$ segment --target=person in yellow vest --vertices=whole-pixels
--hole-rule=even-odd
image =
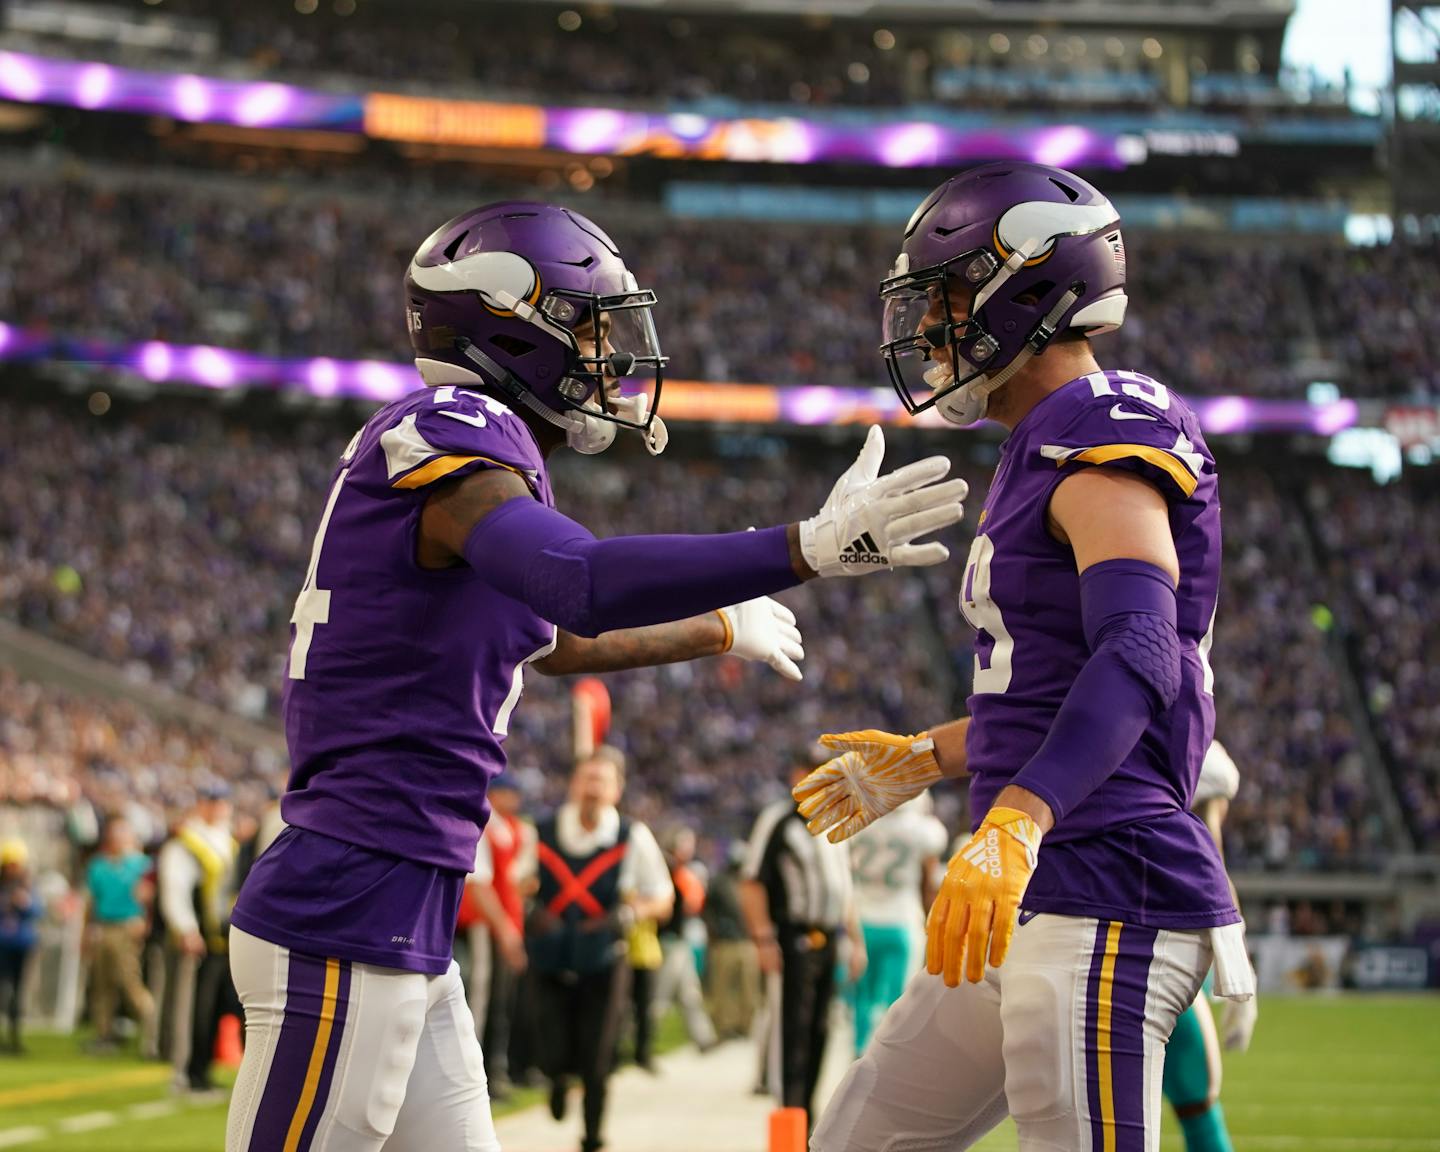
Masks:
[[[238,845],[232,833],[229,786],[220,781],[206,781],[200,785],[194,810],[158,854],[159,909],[166,930],[168,947],[177,960],[174,989],[172,1054],[178,1089],[207,1093],[215,1089],[209,1073],[221,1014],[236,998],[230,982],[227,943],[229,912],[235,896],[234,868]]]

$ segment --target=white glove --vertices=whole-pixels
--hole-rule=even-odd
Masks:
[[[1258,997],[1253,995],[1244,1000],[1224,999],[1221,1013],[1221,1034],[1223,1048],[1227,1051],[1245,1052],[1249,1047],[1258,1017]]]
[[[796,662],[804,658],[801,634],[796,625],[796,617],[787,607],[767,596],[762,596],[746,602],[717,610],[725,625],[729,639],[725,651],[742,659],[762,661],[786,678],[797,681],[804,679]]]
[[[862,575],[895,567],[936,565],[949,558],[948,548],[937,542],[911,544],[916,538],[958,523],[963,516],[963,502],[969,487],[961,478],[937,484],[949,472],[950,460],[940,455],[912,463],[881,478],[877,477],[884,453],[884,438],[880,426],[871,426],[857,459],[836,483],[819,514],[799,524],[801,550],[806,563],[822,577]]]

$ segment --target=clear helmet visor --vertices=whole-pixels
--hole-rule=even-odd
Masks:
[[[947,277],[944,268],[911,277],[898,277],[882,286],[883,309],[881,349],[893,384],[908,412],[915,413],[929,409],[937,400],[977,375],[959,355],[960,344],[979,329],[953,307],[953,296],[947,293]]]
[[[936,265],[910,271],[905,253],[898,258],[893,274],[881,283],[881,296],[884,305],[881,348],[892,383],[908,411],[913,414],[924,410],[985,374],[982,366],[998,346],[978,320],[973,319],[978,291],[996,275],[1001,266],[991,251],[981,248],[968,251]]]
[[[576,309],[571,330],[579,354],[572,380],[577,395],[567,396],[583,410],[629,428],[648,429],[658,408],[666,358],[662,354],[653,317],[654,293],[644,289],[605,296],[590,296],[557,292],[550,298],[559,304],[547,304],[547,312],[563,314],[567,305]]]
[[[931,326],[935,305],[931,292],[924,287],[903,287],[890,291],[884,298],[882,336],[882,350],[886,358],[892,381],[909,411],[915,411],[931,397],[932,388],[929,382],[943,375],[949,360],[948,349],[935,347],[925,336],[926,329]]]

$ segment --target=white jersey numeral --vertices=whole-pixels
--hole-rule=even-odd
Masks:
[[[994,544],[987,535],[977,535],[969,554],[960,601],[961,610],[972,626],[986,633],[994,640],[987,665],[983,665],[978,650],[974,661],[973,692],[1003,694],[1011,683],[1014,641],[1006,626],[999,608],[991,597],[991,565],[994,555]]]
[[[514,416],[512,411],[501,402],[485,394],[449,386],[436,388],[433,399],[435,405],[440,406],[452,403],[460,396],[469,398],[481,404],[491,416]],[[479,428],[487,427],[487,422],[483,413],[468,414],[446,411],[439,414]]]
[[[350,468],[341,469],[330,492],[313,544],[306,578],[294,606],[291,621],[296,630],[290,653],[288,678],[295,680],[305,680],[309,650],[313,639],[315,626],[329,622],[331,591],[317,587],[318,566],[330,520]],[[358,443],[358,435],[346,452],[349,459]]]
[[[1113,374],[1120,380],[1120,393],[1116,392],[1107,376],[1100,372],[1090,374],[1086,378],[1096,398],[1117,396],[1121,394],[1150,404],[1162,412],[1170,407],[1170,395],[1166,386],[1140,374],[1122,370]]]
[[[544,657],[554,651],[558,642],[558,630],[554,630],[549,643],[533,653],[513,669],[511,688],[497,713],[491,732],[497,737],[506,736],[511,715],[519,700],[523,691],[523,675],[525,666]]]
[[[1218,611],[1218,599],[1216,606],[1213,610],[1208,628],[1198,645],[1197,652],[1202,667],[1203,683],[1203,691],[1208,695],[1213,695],[1214,675],[1210,660],[1210,651],[1213,643],[1216,615]]]

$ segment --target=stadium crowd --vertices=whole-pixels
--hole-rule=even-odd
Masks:
[[[250,418],[195,400],[139,405],[100,420],[73,406],[6,400],[0,414],[0,613],[172,689],[255,719],[276,714],[290,609],[310,547],[310,525],[334,454],[349,436],[349,423],[337,417]],[[806,682],[791,686],[766,670],[725,659],[610,676],[617,738],[633,759],[630,801],[647,820],[704,813],[706,828],[721,837],[739,832],[776,779],[777,760],[823,731],[871,724],[907,732],[960,712],[969,681],[970,635],[954,606],[953,570],[965,553],[964,538],[952,541],[953,564],[909,578],[827,582],[786,594],[806,633]],[[1332,867],[1372,860],[1383,838],[1324,635],[1311,624],[1310,604],[1322,596],[1326,573],[1295,567],[1301,549],[1290,499],[1257,467],[1239,461],[1227,474],[1227,567],[1216,644],[1219,729],[1247,778],[1230,825],[1230,850],[1241,867]],[[808,513],[850,451],[801,441],[759,441],[767,451],[739,461],[684,457],[684,432],[673,458],[557,458],[556,483],[562,507],[603,534],[738,529]],[[539,805],[558,798],[571,737],[566,683],[531,673],[509,745],[515,770]],[[1424,670],[1405,636],[1414,608],[1385,620],[1376,645],[1410,657],[1400,688],[1416,725],[1434,721],[1420,706]],[[110,771],[77,753],[74,784],[100,808],[115,797]],[[1395,750],[1422,782],[1433,769],[1422,729]],[[212,770],[239,780],[265,774],[242,758],[216,753]],[[892,461],[933,450],[933,444],[892,435]],[[174,769],[149,764],[143,769],[155,788],[178,787]],[[979,509],[984,469],[961,464],[975,491],[970,504]],[[1386,557],[1394,538],[1376,532],[1368,545]],[[958,822],[959,797],[942,797],[942,813]]]
[[[229,185],[129,184],[85,177],[56,181],[16,181],[0,193],[0,226],[11,239],[0,252],[0,321],[79,338],[213,343],[280,355],[403,358],[409,354],[399,316],[401,270],[423,236],[415,227],[419,203],[382,197],[299,194],[272,185],[263,195]],[[1311,380],[1295,363],[1321,361],[1349,394],[1425,398],[1440,395],[1440,339],[1425,319],[1440,307],[1440,266],[1435,242],[1353,250],[1299,245],[1226,245],[1131,233],[1131,294],[1147,303],[1101,350],[1111,358],[1139,365],[1182,393],[1302,397]],[[658,290],[661,342],[679,378],[780,383],[882,383],[876,286],[893,261],[898,230],[667,219],[658,229],[653,214],[617,207],[598,213],[623,247],[640,282]],[[1354,312],[1357,284],[1375,305]],[[425,203],[423,219],[437,219],[445,205]]]
[[[1382,489],[1322,476],[1311,479],[1306,499],[1327,554],[1330,586],[1336,590],[1352,624],[1366,694],[1391,759],[1403,807],[1421,850],[1440,848],[1440,672],[1433,655],[1440,640],[1440,622],[1433,608],[1435,587],[1440,579],[1440,534],[1436,530],[1440,502],[1434,487],[1410,477]]]
[[[440,7],[423,23],[382,7],[285,2],[216,4],[197,0],[169,0],[164,17],[188,18],[187,36],[150,35],[142,44],[118,46],[113,58],[137,66],[223,66],[227,72],[313,85],[319,75],[334,83],[381,84],[390,89],[560,103],[618,100],[671,105],[722,101],[727,109],[749,104],[884,109],[916,104],[1050,110],[1058,103],[1072,108],[1161,110],[1182,100],[1212,108],[1263,107],[1272,114],[1350,115],[1344,88],[1304,75],[1287,76],[1285,85],[1263,72],[1260,52],[1253,44],[1235,50],[1181,33],[1162,42],[1136,33],[1078,25],[1050,29],[1048,37],[1016,25],[979,28],[905,20],[885,23],[831,17],[823,13],[756,15],[739,24],[716,12],[661,13],[576,4],[571,10],[511,2]],[[1172,57],[1180,55],[1195,81],[1184,96],[1163,80]],[[77,51],[69,39],[44,35],[12,38],[19,47]]]

